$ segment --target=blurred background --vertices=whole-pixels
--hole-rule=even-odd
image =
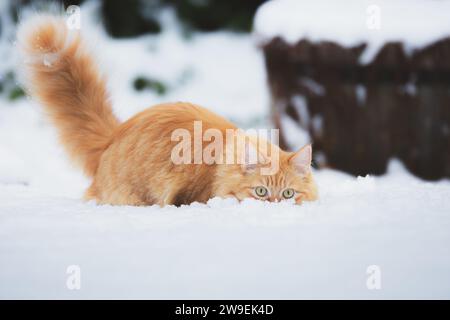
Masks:
[[[132,88],[131,94],[142,97],[138,106],[128,99],[126,104],[139,108],[147,107],[159,101],[195,99],[197,103],[204,103],[215,109],[214,104],[220,109],[241,109],[242,116],[236,116],[243,120],[250,121],[261,117],[261,113],[267,106],[264,96],[262,58],[250,36],[255,12],[263,0],[233,1],[220,0],[216,1],[137,0],[125,1],[112,0],[108,1],[95,0],[87,1],[59,1],[1,0],[1,49],[3,61],[0,77],[3,98],[13,102],[24,98],[24,93],[17,81],[17,65],[20,61],[14,61],[14,47],[15,27],[20,18],[25,19],[28,13],[38,10],[47,10],[60,11],[72,5],[81,6],[82,28],[94,52],[108,77],[118,77],[121,84],[119,88]],[[111,80],[112,90],[116,90],[114,80]],[[117,101],[118,109],[122,108],[122,101]],[[134,110],[128,110],[124,116],[134,113]],[[242,110],[242,105],[247,105],[247,110]],[[216,96],[219,92],[224,94]],[[225,104],[220,101],[227,100]],[[223,92],[219,90],[231,90]]]
[[[44,190],[59,185],[58,192],[79,191],[86,182],[73,171],[56,142],[55,133],[36,104],[25,95],[20,85],[18,67],[21,62],[15,53],[14,41],[16,24],[33,11],[58,7],[64,9],[71,5],[81,6],[81,29],[107,78],[115,111],[124,120],[137,112],[157,103],[172,101],[187,101],[202,105],[230,119],[243,128],[273,127],[281,129],[281,147],[293,150],[309,142],[314,144],[315,167],[337,169],[356,175],[385,174],[392,158],[399,158],[409,171],[421,178],[432,180],[450,177],[450,22],[444,10],[449,9],[449,1],[417,0],[412,2],[379,0],[380,6],[371,7],[370,2],[350,0],[338,5],[332,1],[262,0],[129,0],[67,0],[62,1],[0,0],[0,182],[35,184]],[[54,177],[53,172],[69,172]]]

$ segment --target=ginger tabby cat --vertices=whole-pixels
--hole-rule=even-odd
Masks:
[[[292,199],[298,204],[317,199],[317,192],[311,169],[311,146],[307,145],[295,153],[282,151],[276,145],[266,142],[266,147],[277,153],[277,171],[263,175],[259,169],[275,158],[262,155],[261,148],[254,137],[244,136],[248,141],[243,150],[223,151],[223,155],[231,152],[233,160],[243,156],[242,163],[189,163],[175,164],[172,158],[177,142],[172,139],[174,131],[181,128],[194,135],[194,122],[201,122],[203,129],[213,128],[225,136],[227,130],[237,130],[232,123],[204,108],[188,103],[170,103],[153,106],[122,123],[114,116],[104,80],[101,76],[78,31],[68,29],[63,18],[51,15],[38,14],[20,24],[18,32],[18,44],[24,59],[24,70],[27,77],[26,86],[27,92],[41,104],[58,131],[60,140],[71,159],[83,169],[86,175],[92,178],[92,183],[85,195],[86,200],[94,199],[100,204],[127,205],[180,205],[195,202],[206,202],[213,197],[233,197],[239,200],[250,198],[272,201]],[[254,164],[248,161],[250,152],[256,152],[258,161]],[[243,134],[235,134],[233,141]],[[206,141],[201,141],[201,146],[206,147]],[[189,145],[196,143],[188,140]]]

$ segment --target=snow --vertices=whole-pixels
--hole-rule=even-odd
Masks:
[[[280,120],[281,125],[283,128],[283,137],[289,147],[293,150],[298,150],[305,145],[311,142],[311,139],[308,132],[299,125],[301,124],[298,123],[288,115],[281,115]]]
[[[301,95],[295,95],[291,98],[291,102],[296,111],[299,116],[300,125],[306,128],[308,127],[310,120],[309,112],[308,109],[307,105],[307,101],[305,97]]]
[[[325,94],[326,90],[323,86],[312,79],[306,78],[307,77],[303,77],[300,79],[300,83],[303,85],[315,94],[315,95],[322,96]]]
[[[353,177],[330,169],[315,171],[320,193],[319,201],[296,206],[288,202],[274,203],[212,199],[207,203],[179,207],[158,207],[98,206],[92,202],[84,203],[80,197],[89,183],[68,161],[56,138],[54,130],[33,101],[25,99],[12,103],[1,98],[0,103],[0,298],[172,298],[294,299],[302,298],[450,298],[450,181],[426,182],[411,176],[397,160],[391,161],[388,175],[377,177]],[[264,124],[269,105],[261,55],[249,36],[224,33],[194,34],[191,40],[181,39],[172,28],[160,38],[147,37],[131,40],[109,40],[98,27],[89,24],[92,47],[110,80],[114,106],[122,119],[161,100],[192,100],[201,103],[247,127]],[[137,74],[146,73],[174,84],[184,69],[190,67],[194,75],[164,97],[149,93],[135,94],[127,81]],[[70,290],[66,287],[68,266],[79,265],[81,272],[81,290]],[[370,291],[366,286],[368,266],[380,266],[382,288]],[[295,123],[289,137],[294,144],[308,138],[307,133]],[[84,23],[89,23],[91,7],[83,7]]]
[[[361,84],[358,84],[355,88],[356,97],[357,99],[358,105],[363,106],[365,105],[367,96],[367,91],[365,86]]]
[[[450,298],[450,258],[448,254],[450,221],[449,182],[428,183],[415,179],[398,168],[385,177],[354,178],[334,171],[324,170],[316,173],[321,191],[321,200],[298,207],[289,203],[268,203],[249,201],[239,204],[232,200],[212,199],[207,205],[195,204],[178,208],[97,206],[93,203],[83,203],[77,197],[45,195],[40,189],[21,185],[0,185],[0,298],[254,298],[258,299],[301,298]],[[368,290],[366,286],[366,269],[373,264],[379,266],[382,273],[382,290]],[[81,290],[66,289],[66,270],[71,264],[81,267]]]
[[[423,47],[443,38],[450,36],[450,21],[447,16],[450,11],[450,1],[446,0],[439,1],[419,0],[380,0],[376,1],[366,0],[349,0],[345,1],[317,0],[313,1],[303,0],[272,0],[262,5],[258,10],[254,23],[255,33],[262,43],[278,36],[290,43],[295,43],[301,39],[306,38],[314,42],[325,41],[333,41],[347,47],[354,46],[364,43],[368,44],[361,58],[361,62],[369,63],[384,43],[399,41],[404,43],[408,51]]]

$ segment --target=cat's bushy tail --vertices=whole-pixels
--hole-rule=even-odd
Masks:
[[[113,114],[107,93],[105,81],[101,76],[93,60],[82,41],[78,30],[70,30],[62,17],[43,14],[37,14],[22,22],[17,33],[18,45],[23,57],[25,87],[29,94],[41,104],[49,115],[51,120],[57,128],[60,139],[72,159],[83,168],[87,175],[93,176],[97,169],[101,155],[108,146],[113,133],[119,122]]]

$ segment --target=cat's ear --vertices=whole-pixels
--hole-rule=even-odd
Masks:
[[[294,167],[298,173],[302,175],[306,175],[310,172],[311,168],[312,156],[312,148],[311,144],[305,146],[296,152],[289,160],[290,165]]]

